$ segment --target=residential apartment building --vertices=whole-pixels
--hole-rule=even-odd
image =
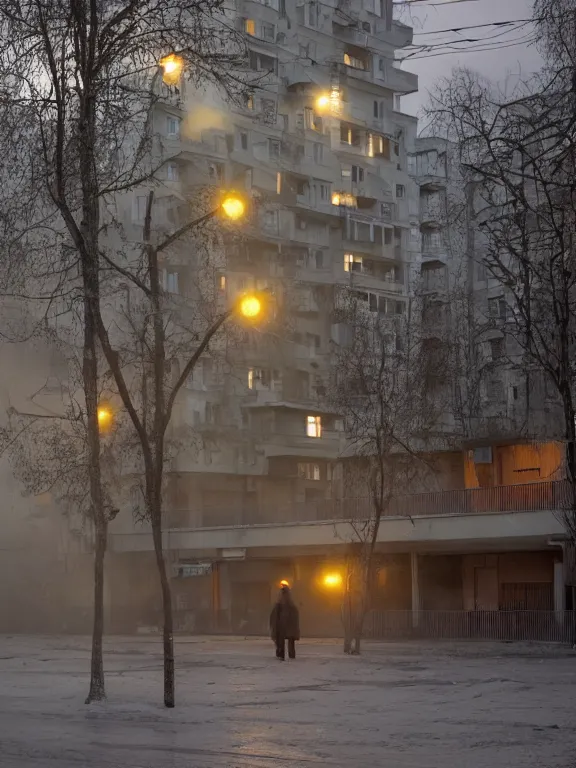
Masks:
[[[417,294],[423,297],[423,322],[431,355],[442,353],[442,344],[460,334],[466,350],[459,409],[452,407],[443,424],[444,451],[434,457],[440,468],[433,490],[396,499],[381,524],[372,607],[407,615],[413,629],[429,611],[483,612],[504,609],[555,610],[560,623],[565,602],[562,547],[563,528],[556,513],[565,496],[559,446],[545,441],[527,443],[521,427],[520,397],[501,328],[503,298],[485,273],[469,226],[466,193],[447,146],[436,140],[414,140],[415,120],[399,112],[397,96],[416,88],[415,78],[392,64],[393,50],[410,41],[410,31],[380,11],[308,4],[295,8],[245,2],[239,20],[248,35],[253,67],[266,73],[266,88],[255,92],[244,109],[233,112],[233,128],[209,134],[222,147],[217,170],[207,170],[219,183],[242,184],[258,201],[258,219],[226,254],[226,287],[231,290],[266,287],[291,292],[290,337],[250,344],[234,362],[237,380],[245,387],[234,390],[244,449],[237,454],[216,449],[209,466],[177,463],[181,513],[164,538],[173,569],[175,602],[183,627],[239,631],[263,631],[268,607],[281,578],[292,583],[310,632],[338,631],[339,595],[323,588],[324,574],[343,571],[347,549],[353,537],[349,518],[358,513],[343,484],[340,460],[344,445],[339,416],[321,408],[330,360],[330,343],[342,330],[330,321],[337,288],[347,285],[364,297],[369,309],[385,312]],[[150,595],[155,577],[148,567],[151,542],[146,530],[114,530],[111,569],[117,606],[111,613],[130,622],[144,621],[139,593]],[[214,161],[205,139],[195,148],[197,166]],[[439,387],[451,386],[450,369]],[[446,219],[458,210],[457,222]]]
[[[205,245],[209,260],[200,264],[188,251],[175,251],[162,264],[164,289],[184,305],[200,268],[217,307],[226,308],[242,291],[269,290],[279,306],[278,328],[244,329],[232,344],[217,345],[203,357],[178,398],[173,427],[193,427],[195,442],[178,446],[167,469],[164,549],[170,566],[178,627],[191,630],[265,632],[269,607],[281,579],[289,579],[301,608],[303,626],[309,634],[339,632],[340,594],[324,587],[325,575],[342,572],[352,536],[350,517],[359,513],[344,484],[340,462],[345,442],[340,415],[325,405],[332,343],[344,340],[333,313],[340,290],[350,288],[371,311],[403,315],[418,289],[425,294],[424,318],[431,355],[459,325],[446,325],[445,307],[456,292],[463,310],[472,296],[483,295],[500,320],[500,298],[477,266],[471,273],[469,235],[446,249],[446,202],[459,189],[444,148],[433,141],[416,139],[416,119],[401,112],[401,96],[417,89],[417,78],[394,63],[396,51],[412,42],[412,29],[393,19],[391,0],[307,2],[239,0],[234,23],[246,34],[250,70],[259,80],[244,105],[231,105],[212,92],[195,92],[183,85],[164,89],[153,120],[158,150],[167,158],[156,194],[168,230],[189,210],[184,204],[209,188],[241,190],[250,201],[251,217]],[[466,400],[466,414],[447,414],[436,485],[395,499],[379,530],[373,608],[399,612],[413,629],[424,621],[422,611],[478,611],[522,607],[562,610],[565,604],[560,541],[564,531],[554,512],[564,493],[557,445],[514,442],[511,428],[503,441],[489,441],[485,417]],[[106,603],[108,626],[113,631],[132,631],[158,622],[160,600],[150,532],[145,524],[135,524],[127,509],[110,527]],[[124,208],[129,236],[137,241],[143,230],[147,190],[135,192]],[[66,569],[73,560],[78,598],[89,575],[89,558],[69,546],[61,557]],[[481,341],[498,349],[496,328]],[[517,491],[518,480],[541,482]],[[496,410],[490,424],[500,425],[502,413]],[[482,383],[482,398],[492,391]]]
[[[283,325],[275,335],[265,329],[247,330],[236,346],[206,355],[180,395],[174,421],[192,423],[199,440],[179,450],[171,463],[166,492],[167,549],[176,575],[196,561],[223,561],[220,571],[221,591],[235,590],[227,609],[214,606],[214,587],[201,589],[201,598],[184,594],[203,579],[186,579],[177,605],[211,604],[226,615],[222,626],[239,626],[231,611],[243,617],[251,602],[267,606],[285,556],[274,552],[270,563],[233,563],[240,575],[225,582],[228,555],[209,549],[196,553],[172,538],[191,530],[286,523],[334,503],[343,493],[339,461],[343,445],[342,418],[325,406],[333,342],[343,330],[332,320],[339,290],[352,289],[368,307],[387,314],[407,313],[411,272],[420,255],[411,233],[418,224],[418,192],[406,164],[416,135],[416,119],[400,112],[400,95],[417,90],[417,77],[397,66],[395,52],[412,41],[411,29],[392,19],[392,3],[262,3],[246,0],[238,4],[236,24],[246,35],[250,73],[258,82],[243,105],[230,106],[215,95],[178,88],[165,89],[154,121],[161,147],[171,158],[166,167],[166,207],[211,186],[241,191],[250,201],[251,216],[210,249],[210,264],[222,307],[246,290],[268,290],[279,307]],[[137,603],[134,595],[122,597],[132,536],[142,543],[143,551],[131,557],[147,570],[149,543],[145,530],[134,531],[131,519],[120,516],[111,531],[111,568],[120,574],[112,589],[122,614],[126,615],[126,602]],[[191,265],[187,253],[179,265],[177,252],[164,266],[168,291],[184,293]],[[144,224],[145,192],[136,192],[132,220],[136,232]],[[252,583],[260,598],[250,597],[245,582]],[[271,574],[263,580],[252,575],[254,569]]]

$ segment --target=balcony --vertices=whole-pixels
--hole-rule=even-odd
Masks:
[[[404,292],[405,288],[404,284],[400,282],[390,280],[379,276],[367,268],[360,270],[355,270],[345,273],[345,280],[352,288],[362,288],[400,295]]]
[[[445,265],[447,261],[447,250],[445,246],[441,244],[435,244],[423,242],[422,245],[422,263],[425,264]]]
[[[389,203],[389,205],[393,205],[392,200],[392,189],[389,182],[375,174],[365,171],[363,181],[354,181],[351,179],[347,179],[338,184],[338,191],[349,193],[358,198]]]
[[[399,496],[394,499],[382,516],[387,518],[402,517],[408,518],[513,513],[540,511],[556,511],[569,508],[571,495],[568,481],[550,481],[540,483],[447,491]],[[358,520],[367,519],[373,515],[373,501],[368,496],[355,498],[331,499],[312,502],[287,504],[279,518],[288,523],[307,523],[354,519]],[[273,522],[278,519],[277,508],[268,510],[258,509],[254,518],[249,509],[239,524],[248,525]],[[339,445],[339,433],[331,433],[330,440]],[[283,435],[282,440],[298,440],[296,436]],[[313,438],[301,437],[303,441],[314,442]],[[277,453],[269,455],[287,455]]]
[[[358,47],[367,48],[369,44],[370,35],[356,26],[348,24],[348,25],[337,22],[333,22],[332,27],[332,34],[339,39]]]
[[[265,457],[269,458],[279,456],[293,456],[313,458],[337,459],[340,454],[340,441],[341,433],[333,431],[323,430],[322,437],[318,438],[310,437],[303,434],[280,434],[270,435],[262,439],[262,445]]]
[[[392,27],[391,31],[387,33],[390,37],[390,44],[396,49],[400,49],[411,45],[413,41],[413,28],[398,21],[395,19],[392,23]]]
[[[407,551],[423,547],[425,551],[469,551],[475,547],[481,551],[488,547],[522,549],[546,547],[550,540],[565,537],[565,531],[560,519],[562,511],[570,508],[570,488],[567,480],[522,485],[417,494],[397,497],[382,517],[378,538],[379,546]],[[365,519],[372,514],[371,500],[366,497],[298,503],[288,501],[281,505],[247,505],[242,509],[220,510],[216,522],[207,527],[193,526],[193,514],[188,515],[188,528],[177,528],[165,532],[165,546],[183,549],[214,549],[224,547],[277,547],[279,552],[302,552],[302,548],[318,546],[345,547],[353,535],[349,522]],[[152,551],[152,536],[147,531],[111,534],[111,550],[116,551]]]
[[[374,76],[372,68],[372,62],[368,60],[363,61],[364,66],[363,67],[351,65],[344,63],[338,64],[338,71],[343,79],[352,78],[360,80],[364,82],[372,83],[374,80]],[[353,83],[349,85],[352,87]]]
[[[404,94],[415,93],[418,89],[418,75],[401,69],[397,66],[392,66],[386,68],[385,79],[386,86],[396,93]]]
[[[443,207],[439,202],[434,200],[427,203],[422,204],[420,208],[420,222],[422,227],[434,229],[441,226],[446,217]]]
[[[294,207],[322,220],[326,220],[327,216],[329,221],[331,217],[338,216],[338,212],[334,207],[328,197],[324,200],[320,198],[318,194],[314,194],[312,191],[304,194],[297,194],[293,203]]]
[[[366,31],[360,28],[358,20],[354,21],[350,14],[340,11],[332,23],[332,33],[334,37],[352,45],[365,48],[384,53],[389,53],[391,47],[395,49],[401,49],[411,44],[413,39],[413,28],[396,21],[392,21],[392,28],[388,29],[386,19],[375,19],[371,16],[370,31]]]
[[[431,192],[436,192],[447,188],[447,181],[446,177],[429,171],[429,172],[418,176],[416,179],[422,191]]]

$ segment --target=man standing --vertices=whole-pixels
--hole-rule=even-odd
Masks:
[[[289,586],[283,582],[278,599],[271,613],[270,622],[271,636],[276,645],[276,657],[281,660],[285,660],[285,646],[287,640],[288,642],[288,655],[290,659],[295,659],[295,641],[300,640],[299,614],[298,610],[292,599]]]

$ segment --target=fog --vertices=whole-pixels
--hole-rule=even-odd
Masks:
[[[89,629],[88,608],[90,604],[89,558],[79,558],[78,546],[73,547],[68,533],[66,521],[52,503],[49,494],[37,497],[26,496],[24,486],[15,479],[7,449],[0,458],[0,487],[2,491],[0,511],[0,632],[53,631],[83,631]],[[6,426],[8,409],[37,414],[49,413],[60,398],[59,394],[39,393],[47,381],[50,371],[50,353],[44,342],[14,343],[2,342],[0,346],[0,426]]]

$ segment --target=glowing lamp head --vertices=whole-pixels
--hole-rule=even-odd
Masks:
[[[282,589],[290,588],[290,585],[288,581],[287,580],[282,580],[280,583],[281,590]]]
[[[315,104],[318,111],[324,111],[328,109],[330,105],[330,97],[326,94],[321,94],[316,100]]]
[[[252,295],[246,295],[240,299],[239,306],[239,314],[248,319],[255,319],[262,313],[262,301],[258,296]]]
[[[107,431],[110,427],[112,423],[112,412],[109,407],[105,406],[99,406],[97,410],[97,417],[99,430],[102,432]]]
[[[163,71],[163,81],[168,85],[176,85],[180,79],[184,66],[184,60],[175,54],[170,54],[160,60],[159,64]]]
[[[325,575],[323,580],[324,586],[331,589],[335,589],[341,587],[343,580],[341,574],[337,573],[329,573]]]
[[[222,202],[221,208],[226,217],[232,220],[238,220],[245,214],[246,206],[244,202],[240,197],[233,195],[227,195]]]

